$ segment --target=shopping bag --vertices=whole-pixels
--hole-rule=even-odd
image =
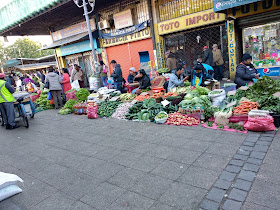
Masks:
[[[107,83],[112,84],[114,84],[114,80],[113,77],[109,77]]]
[[[50,91],[49,91],[47,95],[47,100],[52,100],[52,95]]]
[[[26,86],[28,90],[28,92],[34,92],[34,89],[30,81]]]
[[[78,80],[76,80],[72,82],[71,85],[72,89],[80,89],[80,86]]]

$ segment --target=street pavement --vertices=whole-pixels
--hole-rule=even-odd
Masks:
[[[67,210],[108,209],[116,210],[127,209],[175,210],[180,209],[251,209],[255,210],[264,209],[279,209],[280,203],[280,169],[279,165],[280,153],[280,133],[275,135],[275,132],[239,134],[196,127],[182,127],[106,119],[87,120],[86,116],[65,115],[58,115],[56,110],[48,110],[36,114],[34,119],[30,120],[30,129],[22,127],[11,132],[0,127],[0,171],[17,174],[24,180],[24,184],[20,186],[24,192],[0,202],[0,210],[24,210],[29,209],[52,210],[69,209]]]

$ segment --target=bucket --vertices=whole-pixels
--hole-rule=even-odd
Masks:
[[[280,126],[280,115],[273,114],[271,115],[274,119],[274,123],[275,127],[279,128]]]

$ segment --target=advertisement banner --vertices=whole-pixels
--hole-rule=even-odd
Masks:
[[[130,9],[113,15],[114,22],[115,26],[116,29],[120,29],[128,27],[133,25],[132,14],[131,15],[131,11]]]
[[[79,23],[68,27],[52,33],[52,35],[53,41],[57,41],[68,37],[83,33],[88,31],[86,21]],[[92,18],[90,21],[91,28],[92,30],[96,30],[96,27],[95,22]]]
[[[90,51],[91,49],[90,41],[88,40],[81,42],[70,45],[64,46],[61,47],[56,49],[57,55],[59,57],[74,54],[82,52]]]
[[[224,10],[231,8],[236,7],[243,5],[248,4],[259,1],[262,1],[260,0],[213,0],[213,5],[215,13],[216,12]]]
[[[149,26],[149,21],[144,21],[146,22],[141,23],[126,29],[121,30],[117,30],[116,32],[107,33],[101,34],[102,39],[111,39],[113,38],[120,37],[135,33],[139,31],[143,30]]]

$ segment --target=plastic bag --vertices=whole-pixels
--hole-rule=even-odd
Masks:
[[[76,96],[75,92],[76,94],[76,90],[73,91],[68,93],[65,93],[66,97],[66,99],[67,101],[71,99],[77,100]]]
[[[91,90],[97,91],[98,90],[97,85],[97,78],[95,77],[89,77],[89,81],[90,89]]]
[[[4,173],[5,172],[0,172],[0,189],[1,189],[10,185],[13,185],[17,183],[18,182],[23,182],[23,180],[21,178],[14,174]]]
[[[26,87],[28,90],[28,92],[34,92],[34,89],[30,81],[26,86]]]
[[[213,91],[220,91],[220,94],[211,94],[210,95],[211,91],[208,95],[212,102],[212,105],[215,106],[219,106],[226,97],[226,93],[225,90],[221,89],[217,89]]]
[[[76,80],[72,82],[71,85],[72,89],[80,89],[80,86],[78,80]]]
[[[50,91],[49,91],[47,95],[47,100],[52,100],[52,95]]]
[[[96,106],[88,106],[87,109],[87,115],[88,119],[97,119],[98,118],[98,114],[97,113],[98,107]]]
[[[103,73],[108,73],[108,67],[105,65],[103,65]]]
[[[273,117],[269,116],[265,117],[267,118],[253,117],[248,117],[248,121],[245,122],[244,127],[245,128],[248,130],[253,131],[274,131],[276,129],[274,124],[274,120]]]
[[[22,188],[21,190],[17,185],[10,185],[1,189],[0,190],[0,203],[3,199],[4,200],[8,198],[21,192],[22,192]]]
[[[107,83],[112,84],[114,84],[114,80],[113,77],[109,77]]]

